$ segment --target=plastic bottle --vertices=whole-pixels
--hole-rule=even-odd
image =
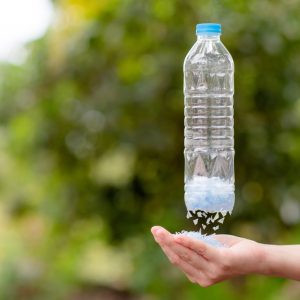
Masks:
[[[234,141],[233,118],[234,72],[234,65],[232,57],[220,40],[221,30],[221,24],[206,23],[196,25],[197,41],[188,53],[184,62],[185,129],[184,133],[185,137],[184,141],[185,147],[184,153],[185,157],[185,203],[188,211],[222,212],[224,216],[227,212],[231,213],[234,205]]]

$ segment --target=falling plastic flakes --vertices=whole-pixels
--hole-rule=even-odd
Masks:
[[[222,216],[225,217],[227,213],[226,211],[221,211]],[[229,213],[231,213],[230,211]]]
[[[199,229],[203,230],[203,233],[207,234],[211,234],[215,232],[216,230],[220,229],[220,224],[224,224],[226,216],[230,213],[225,211],[215,212],[206,212],[199,210],[197,211],[189,211],[187,215],[192,221],[194,225],[198,225]]]
[[[188,211],[186,217],[188,219],[192,217],[191,213]]]
[[[219,217],[219,213],[217,212],[214,217],[212,221],[215,222]]]

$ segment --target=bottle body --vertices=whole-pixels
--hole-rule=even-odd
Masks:
[[[222,43],[218,34],[203,34],[198,36],[197,41],[187,55],[184,62],[184,90],[185,112],[184,148],[185,164],[185,203],[189,211],[198,211],[215,212],[222,211],[231,213],[234,205],[234,156],[233,105],[234,83],[234,64],[231,56]]]

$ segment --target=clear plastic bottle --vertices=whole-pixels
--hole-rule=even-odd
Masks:
[[[214,212],[231,213],[234,205],[234,141],[233,118],[234,72],[234,65],[232,57],[220,40],[221,30],[221,24],[206,23],[196,25],[197,40],[187,55],[184,62],[185,129],[184,151],[185,159],[185,203],[189,212],[201,211],[213,213]]]

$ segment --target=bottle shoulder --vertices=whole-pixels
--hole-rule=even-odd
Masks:
[[[184,59],[183,67],[184,66],[185,68],[186,64],[188,64],[192,57],[194,57],[196,54],[198,49],[198,45],[199,46],[197,42],[196,42],[188,52]]]
[[[230,70],[234,71],[234,63],[231,55],[227,49],[224,45],[220,40],[216,41],[205,41],[198,40],[192,47],[189,51],[185,58],[183,68],[184,66],[184,70],[191,69],[205,69],[218,68]]]

